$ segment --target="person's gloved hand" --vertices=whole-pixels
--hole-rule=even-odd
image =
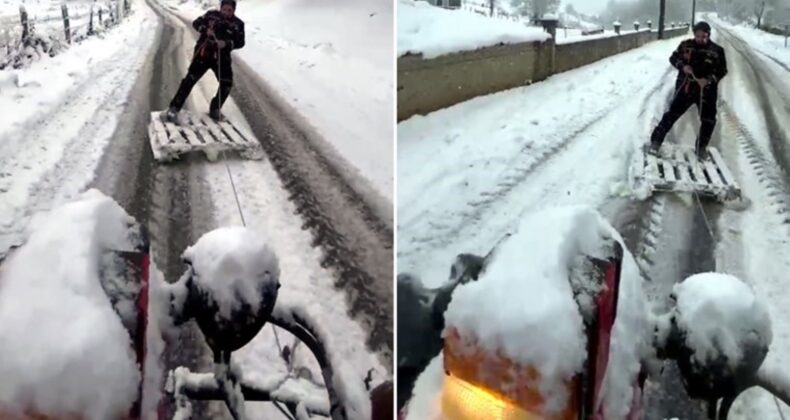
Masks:
[[[689,65],[684,65],[683,68],[683,72],[687,75],[692,76],[693,74],[693,68]]]
[[[219,49],[224,49],[227,45],[226,41],[221,40],[217,40],[217,45]]]
[[[701,88],[703,88],[703,89],[710,84],[710,81],[706,78],[701,78],[697,80],[697,81]]]

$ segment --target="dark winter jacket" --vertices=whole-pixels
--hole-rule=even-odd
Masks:
[[[203,53],[203,58],[211,58],[216,59],[217,44],[207,36],[208,29],[213,26],[215,37],[219,40],[225,41],[227,45],[221,52],[221,59],[230,61],[230,52],[235,49],[241,49],[245,44],[245,39],[244,22],[240,19],[234,16],[230,18],[225,17],[222,13],[216,10],[211,10],[194,20],[193,27],[201,34],[196,44],[195,49],[196,57]]]
[[[719,82],[728,74],[726,59],[724,49],[720,46],[711,41],[704,45],[699,45],[692,39],[682,41],[670,58],[670,63],[679,70],[677,82],[679,87],[686,79],[686,75],[683,71],[684,65],[689,65],[693,68],[694,74],[697,78],[707,78],[711,84],[711,87],[715,89]]]

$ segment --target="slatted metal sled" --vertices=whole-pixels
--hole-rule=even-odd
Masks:
[[[660,156],[654,156],[648,153],[642,153],[635,162],[634,179],[636,183],[645,183],[655,191],[682,192],[695,192],[701,195],[712,197],[720,201],[726,201],[738,199],[741,195],[741,189],[717,149],[709,147],[709,158],[703,161],[697,157],[693,148],[671,145],[663,145],[660,151]]]
[[[204,152],[209,160],[215,160],[222,151],[231,151],[240,152],[243,157],[253,159],[261,159],[263,150],[257,140],[250,138],[228,121],[214,121],[207,116],[185,110],[179,113],[177,124],[165,121],[163,111],[152,112],[149,127],[149,136],[154,157],[158,161],[170,161],[190,152]]]

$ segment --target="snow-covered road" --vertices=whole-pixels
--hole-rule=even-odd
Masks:
[[[673,284],[694,273],[714,270],[735,274],[751,283],[759,297],[767,301],[776,332],[767,364],[779,367],[790,354],[786,325],[790,322],[787,305],[790,294],[781,290],[790,260],[787,212],[788,188],[786,165],[788,90],[775,61],[761,58],[727,33],[713,35],[727,49],[730,74],[721,90],[720,122],[712,144],[720,148],[753,205],[742,212],[689,196],[658,195],[643,201],[629,195],[627,169],[634,151],[644,143],[672,96],[675,74],[666,61],[680,39],[659,41],[582,68],[556,75],[541,83],[475,99],[424,117],[414,117],[399,125],[398,206],[398,245],[399,271],[417,274],[429,287],[443,284],[454,256],[463,252],[484,254],[507,233],[512,231],[526,212],[566,204],[585,204],[598,208],[622,232],[647,278],[646,289],[653,304],[662,307]],[[703,406],[684,400],[677,374],[669,370],[648,387],[648,419],[704,417]],[[753,389],[738,400],[730,418],[779,418],[778,405],[768,393]],[[696,136],[696,112],[692,111],[677,124],[667,141],[691,144]],[[786,417],[790,412],[787,406],[780,407]]]
[[[325,174],[333,169],[313,150],[294,152],[305,141],[297,135],[303,128],[286,106],[280,106],[278,113],[262,111],[255,103],[278,104],[275,91],[255,88],[256,78],[237,70],[239,105],[231,99],[223,110],[227,117],[264,141],[289,144],[287,151],[267,149],[267,159],[247,162],[233,157],[211,164],[202,156],[190,156],[171,165],[158,165],[152,161],[146,129],[151,111],[165,108],[187,68],[194,40],[190,27],[155,2],[134,1],[132,17],[102,38],[93,38],[73,46],[55,58],[46,58],[27,69],[0,72],[0,107],[16,111],[3,114],[0,121],[0,256],[24,240],[30,215],[57,205],[89,187],[96,187],[117,200],[150,230],[154,258],[169,280],[175,280],[184,268],[179,254],[204,233],[217,227],[243,223],[266,234],[279,255],[282,273],[281,300],[304,307],[322,325],[352,387],[364,389],[364,379],[370,375],[372,386],[391,377],[392,321],[392,279],[391,220],[380,220],[380,208],[359,218],[364,201],[350,185]],[[293,344],[284,331],[276,337],[269,326],[235,357],[249,379],[257,382],[278,379],[286,372],[278,347]],[[205,371],[212,360],[195,325],[187,326],[171,339],[166,361],[169,368],[181,364]],[[188,108],[204,111],[217,86],[213,78],[205,77],[186,103]],[[316,363],[304,348],[296,352],[296,365],[311,370],[313,379],[321,377]],[[279,413],[268,404],[250,406],[252,418],[277,418]],[[300,392],[315,390],[308,380],[293,381]],[[213,407],[198,407],[197,413],[211,418]],[[249,126],[245,116],[270,129],[262,134],[260,126]]]

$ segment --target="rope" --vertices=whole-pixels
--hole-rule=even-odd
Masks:
[[[711,240],[715,241],[715,236],[709,220],[706,214],[699,195],[696,189],[693,192],[696,199],[697,204],[702,215],[705,226],[710,236]],[[699,110],[700,116],[704,115],[703,109],[704,101],[704,90],[700,85],[700,95]],[[700,136],[698,136],[695,144],[695,148],[698,152],[699,148]],[[696,83],[699,80],[696,76],[692,74],[691,77]]]
[[[225,165],[232,188],[237,207],[243,226],[246,227],[246,222],[235,185],[234,179],[227,160],[227,157],[224,150],[221,151],[223,163]],[[217,76],[219,85],[217,95],[217,112],[219,113],[222,103],[222,87],[221,58],[221,53],[216,35],[215,33],[213,36],[215,43],[217,43],[217,59],[218,63],[217,72]],[[283,357],[283,352],[277,331],[273,324],[269,323],[270,326],[274,335],[280,356]]]

